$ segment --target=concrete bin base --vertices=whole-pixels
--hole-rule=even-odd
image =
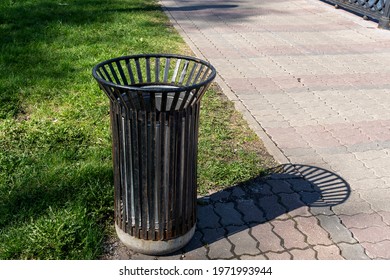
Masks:
[[[176,251],[180,249],[186,245],[192,238],[195,232],[196,225],[192,228],[185,234],[176,238],[168,240],[155,241],[149,240],[140,239],[132,236],[123,231],[120,227],[115,224],[116,231],[119,238],[124,245],[130,249],[137,252],[148,255],[163,255],[171,253]]]

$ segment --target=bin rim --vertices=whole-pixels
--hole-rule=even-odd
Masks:
[[[154,93],[175,92],[190,91],[201,87],[211,83],[215,79],[216,75],[216,68],[207,61],[200,59],[196,57],[189,56],[176,54],[168,54],[152,53],[150,54],[140,54],[121,56],[106,60],[99,63],[93,67],[92,72],[93,77],[100,83],[105,85],[124,90],[131,90],[141,92],[149,93],[154,92]],[[145,88],[127,85],[122,85],[108,81],[100,77],[97,73],[97,69],[102,66],[107,65],[113,62],[129,59],[142,58],[159,58],[171,58],[184,59],[196,62],[202,64],[210,69],[211,73],[207,79],[199,83],[196,83],[190,86],[185,86],[175,85],[174,84],[175,88]]]

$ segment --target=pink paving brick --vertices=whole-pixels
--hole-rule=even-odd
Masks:
[[[307,125],[303,126],[295,127],[296,132],[301,135],[305,136],[319,133],[323,133],[326,131],[324,127],[319,125]]]
[[[332,74],[312,75],[301,75],[302,82],[309,87],[322,87],[327,85],[332,87],[341,86],[351,86],[355,88],[365,86],[371,86],[373,83],[373,81],[379,81],[379,83],[376,83],[376,86],[386,86],[390,85],[390,81],[382,74],[372,73],[366,73],[362,74],[336,74],[330,75]]]
[[[233,91],[238,92],[253,92],[254,87],[255,88],[247,79],[243,78],[228,78],[230,79],[226,79],[226,83],[231,87]]]
[[[340,218],[345,226],[349,228],[357,228],[362,229],[375,226],[383,227],[387,225],[382,221],[381,215],[374,213],[369,214],[365,213],[358,213],[360,214],[352,215],[340,215]]]
[[[340,144],[345,146],[346,145],[355,145],[359,144],[370,143],[371,142],[370,138],[363,134],[356,131],[356,134],[350,136],[346,136],[337,134],[336,137]]]
[[[281,148],[282,149],[290,149],[301,148],[305,148],[309,147],[307,143],[302,139],[298,138],[289,138],[291,139],[273,137],[271,136],[277,143],[277,146]]]
[[[312,245],[317,245],[319,244],[324,245],[328,245],[332,244],[332,242],[329,238],[329,234],[321,227],[320,228],[318,220],[314,217],[295,217],[297,218],[293,218],[296,220],[298,229],[305,234],[307,238],[307,242]]]
[[[294,249],[290,251],[290,255],[291,253],[293,257],[293,260],[313,260],[317,259],[315,257],[316,253],[313,249],[309,248],[303,250],[299,249]]]
[[[291,255],[290,254],[286,252],[282,253],[276,253],[270,252],[265,255],[269,258],[267,259],[274,260],[288,260],[292,259]]]
[[[288,214],[293,217],[301,216],[302,217],[307,217],[312,216],[312,213],[308,210],[310,210],[308,206],[303,206],[298,208],[297,208],[289,212]]]
[[[384,240],[386,241],[382,241],[375,243],[362,243],[362,245],[366,250],[367,255],[372,258],[377,259],[378,258],[389,260],[390,258],[390,240]]]
[[[342,260],[344,259],[341,255],[340,249],[336,246],[334,245],[328,246],[318,245],[313,248],[317,251],[317,259],[322,260]]]
[[[283,251],[284,249],[281,245],[281,240],[272,230],[273,226],[269,223],[265,223],[263,224],[259,224],[251,228],[251,234],[259,243],[259,249],[263,252],[273,251],[276,252]]]
[[[240,256],[240,260],[267,260],[267,259],[264,255],[260,254],[261,255],[254,255],[256,256],[248,255],[244,255]]]
[[[382,121],[372,121],[368,123],[358,123],[357,125],[362,132],[363,133],[370,139],[373,141],[386,141],[390,140],[390,131],[388,127],[384,126]]]
[[[379,211],[379,213],[383,219],[383,220],[386,224],[390,226],[390,212],[381,211],[380,213]]]
[[[348,122],[344,123],[339,123],[329,124],[325,125],[325,128],[333,134],[342,137],[352,137],[360,133],[361,134],[362,133],[356,125],[357,124],[351,123],[346,123]]]
[[[390,240],[390,227],[386,226],[387,227],[383,227],[373,226],[374,227],[370,227],[363,229],[352,228],[350,229],[354,237],[360,242],[368,242],[373,243],[382,241],[386,240]]]
[[[259,90],[262,91],[273,91],[278,90],[280,89],[280,85],[279,87],[271,78],[258,77],[260,78],[248,78],[249,83],[250,83]]]
[[[295,228],[295,225],[294,221],[290,220],[285,220],[287,221],[273,221],[272,223],[274,226],[274,232],[280,236],[283,240],[284,245],[287,249],[300,248],[302,249],[307,247],[307,245],[305,241],[305,237],[300,231]]]
[[[317,148],[337,147],[342,146],[340,142],[333,136],[328,132],[325,132],[321,133],[313,134],[305,136],[305,140],[309,143],[310,146]]]

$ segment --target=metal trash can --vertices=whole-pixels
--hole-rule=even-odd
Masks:
[[[110,109],[113,144],[112,148],[114,172],[115,200],[115,226],[119,239],[132,250],[146,254],[159,255],[175,251],[186,245],[194,235],[196,220],[197,177],[197,147],[200,101],[206,90],[216,75],[215,67],[206,62],[189,56],[157,54],[147,54],[121,57],[102,62],[93,68],[93,75],[100,87],[110,99]]]

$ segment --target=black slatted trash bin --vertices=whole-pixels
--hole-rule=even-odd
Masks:
[[[214,67],[206,62],[192,57],[173,55],[150,54],[121,57],[102,62],[93,68],[93,75],[110,100],[111,123],[113,143],[112,149],[113,157],[115,193],[115,225],[118,236],[125,245],[138,252],[155,255],[170,253],[184,246],[194,235],[196,220],[197,176],[197,146],[200,100],[216,74]]]

